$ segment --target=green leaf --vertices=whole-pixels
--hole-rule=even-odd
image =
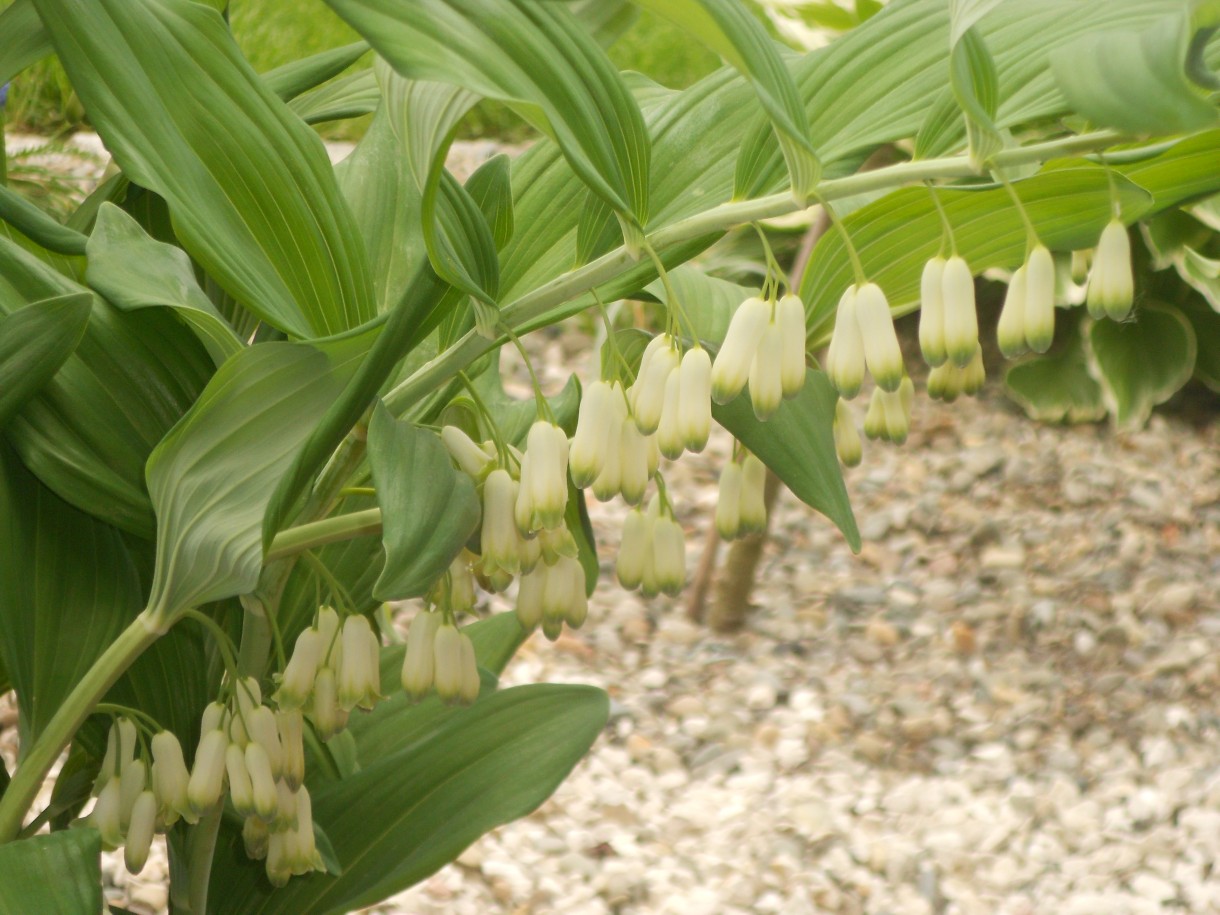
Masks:
[[[1172,134],[1214,126],[1220,118],[1205,93],[1188,81],[1185,68],[1193,28],[1187,11],[1166,16],[1143,28],[1086,34],[1050,56],[1058,84],[1074,108],[1095,123],[1134,133]]]
[[[811,369],[806,372],[806,382],[798,396],[784,402],[768,422],[758,422],[747,397],[740,396],[726,405],[713,405],[713,417],[764,462],[799,499],[828,517],[841,530],[854,552],[861,547],[860,536],[847,494],[834,444],[832,427],[837,395],[824,373]]]
[[[103,908],[100,861],[101,841],[97,830],[83,828],[36,836],[0,846],[0,885],[6,889],[0,896],[0,915],[28,915],[32,913],[62,913],[72,915],[101,912]]]
[[[116,160],[132,180],[166,198],[173,216],[176,234],[192,257],[243,305],[279,329],[301,336],[322,336],[354,327],[374,317],[371,286],[362,250],[321,142],[270,90],[244,60],[219,13],[187,0],[35,0],[35,4],[92,122]]]
[[[510,173],[511,161],[506,154],[498,154],[487,160],[470,176],[465,186],[466,190],[484,216],[486,223],[490,227],[496,251],[502,249],[512,238],[515,227]]]
[[[1183,313],[1191,323],[1198,346],[1198,350],[1195,365],[1194,377],[1214,392],[1220,393],[1220,314],[1196,299],[1186,302],[1182,309]]]
[[[212,363],[198,341],[169,314],[154,310],[123,314],[95,296],[90,319],[80,343],[55,376],[11,420],[5,432],[28,468],[61,498],[123,530],[151,539],[155,522],[144,484],[144,465],[152,449],[193,402],[212,372]],[[0,238],[0,313],[10,313],[32,302],[72,294],[85,294],[89,291],[5,238]]]
[[[1088,330],[1086,340],[1094,375],[1101,386],[1103,398],[1110,410],[1114,424],[1121,429],[1139,429],[1146,423],[1154,407],[1166,401],[1190,379],[1195,367],[1197,344],[1191,323],[1177,308],[1143,301],[1135,314],[1135,320],[1120,324],[1112,321],[1096,321]]]
[[[1216,312],[1220,313],[1220,260],[1207,257],[1192,248],[1185,248],[1176,264],[1177,270],[1183,281],[1193,287]]]
[[[1105,417],[1107,411],[1100,387],[1090,373],[1080,327],[1081,309],[1072,311],[1058,310],[1059,327],[1054,351],[1044,356],[1032,356],[1008,368],[1004,379],[1006,392],[1033,420],[1056,423],[1061,422],[1074,423],[1095,422]]]
[[[473,643],[479,666],[497,676],[501,674],[517,651],[531,635],[531,631],[523,628],[518,621],[514,611],[497,613],[463,628]]]
[[[517,104],[519,113],[556,140],[575,172],[625,219],[641,225],[647,220],[649,142],[638,107],[604,53],[562,5],[513,0],[421,0],[408,8],[389,0],[328,0],[329,4],[362,35],[401,74],[412,79],[453,83],[487,97]]]
[[[940,251],[944,229],[931,194],[927,188],[906,188],[891,193],[842,220],[858,252],[867,277],[882,286],[894,314],[904,314],[917,308],[920,279],[925,262]],[[1110,179],[1105,168],[1073,161],[1012,185],[1043,243],[1055,251],[1093,246],[1111,215]],[[937,196],[953,229],[957,249],[976,275],[991,267],[1016,268],[1026,258],[1026,229],[1005,188],[993,186],[986,189],[937,189]],[[838,299],[853,279],[852,267],[840,233],[826,233],[814,249],[799,292],[809,311],[809,339],[816,345],[828,339]],[[1126,180],[1114,178],[1124,217],[1130,220],[1147,211],[1152,201],[1148,193]]]
[[[734,0],[633,0],[639,6],[668,19],[719,54],[749,81],[774,130],[785,159],[794,196],[803,201],[813,189],[821,174],[821,167],[810,140],[808,121],[800,95],[776,45],[749,9]],[[749,186],[754,176],[739,171],[736,182],[738,192]]]
[[[0,318],[0,429],[15,412],[50,380],[76,348],[86,329],[91,308],[91,297],[87,294],[70,294],[36,302]]]
[[[316,124],[362,116],[375,112],[381,100],[381,92],[371,68],[349,74],[292,99],[288,107],[308,124]]]
[[[162,306],[172,309],[196,333],[216,364],[220,365],[244,345],[197,283],[190,259],[182,249],[152,239],[136,221],[115,205],[105,202],[100,208],[87,247],[87,282],[116,306],[125,310]]]
[[[717,346],[722,342],[733,314],[745,299],[758,294],[758,289],[746,287],[717,277],[713,277],[690,265],[683,265],[669,272],[670,285],[700,340]],[[672,307],[664,284],[658,279],[646,287],[647,291],[668,307]]]
[[[368,434],[368,454],[383,519],[383,542],[387,556],[386,566],[373,591],[379,600],[399,600],[422,596],[446,570],[479,525],[480,507],[473,480],[455,469],[441,438],[406,421],[396,421],[382,405],[374,411]]]
[[[60,254],[79,255],[84,253],[86,237],[78,232],[64,226],[36,206],[7,187],[0,186],[0,219],[16,228],[23,234],[43,247]]]
[[[85,672],[144,605],[138,574],[119,531],[69,506],[36,480],[7,445],[0,443],[0,539],[6,544],[0,555],[0,653],[17,692],[23,748],[30,746]]]
[[[998,80],[995,64],[979,31],[973,27],[964,31],[952,47],[950,57],[950,74],[953,93],[965,116],[971,160],[980,167],[1004,147],[1003,140],[994,122],[999,99]]]
[[[499,365],[500,350],[493,355],[489,367],[474,379],[473,383],[484,403],[493,416],[506,442],[522,447],[531,426],[539,417],[536,400],[532,397],[524,400],[513,398],[504,390]],[[547,399],[556,420],[570,435],[573,431],[579,407],[580,393],[579,382],[573,374],[559,393]]]
[[[950,32],[949,39],[951,47],[956,45],[974,25],[992,10],[1001,4],[1005,0],[950,0]]]
[[[367,42],[359,41],[341,47],[329,49],[302,59],[291,61],[263,74],[262,78],[269,89],[282,100],[289,101],[337,76],[367,53],[369,49]]]
[[[263,517],[277,484],[318,419],[335,400],[368,348],[367,334],[336,342],[328,353],[307,344],[265,343],[243,349],[221,366],[188,414],[169,433],[150,456],[147,472],[149,490],[157,515],[157,560],[149,606],[153,612],[170,616],[199,604],[252,590],[261,571]]]
[[[24,69],[52,53],[51,43],[31,0],[16,0],[0,13],[0,34],[6,37],[0,47],[0,85],[7,83]]]
[[[370,905],[423,879],[445,865],[486,830],[531,812],[549,796],[596,739],[609,714],[606,694],[590,687],[541,684],[517,687],[481,697],[475,705],[443,716],[422,733],[414,729],[400,737],[399,748],[368,762],[352,777],[318,787],[314,795],[314,816],[330,837],[344,872],[339,878],[316,873],[296,880],[274,892],[261,875],[261,864],[246,860],[239,836],[232,832],[220,842],[211,880],[227,890],[216,902],[216,915],[243,913],[339,913]],[[366,718],[363,741],[380,738],[379,731],[402,732],[399,722],[380,707]]]

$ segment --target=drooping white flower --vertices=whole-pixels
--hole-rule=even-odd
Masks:
[[[279,687],[275,695],[278,706],[283,709],[301,708],[307,701],[311,692],[319,663],[326,647],[318,630],[311,627],[304,630],[298,635],[291,655],[281,677]]]
[[[961,368],[968,364],[978,346],[978,327],[973,276],[965,260],[956,254],[946,262],[943,277],[944,338],[947,357]]]
[[[848,399],[855,397],[862,385],[866,369],[865,350],[860,326],[856,314],[857,288],[853,285],[846,289],[837,306],[835,323],[826,358],[826,370],[831,382],[842,397]]]
[[[526,449],[521,465],[520,480],[515,513],[516,522],[521,533],[527,535],[544,528],[553,528],[562,525],[567,502],[568,466],[568,439],[560,427],[545,420],[538,420],[530,427]]]
[[[1014,358],[1025,352],[1027,348],[1025,324],[1027,305],[1027,264],[1016,269],[1010,278],[997,326],[997,343],[1003,355],[1007,358]],[[929,378],[929,393],[933,386],[932,378]]]
[[[771,319],[771,304],[760,298],[752,297],[743,302],[734,313],[721,346],[713,362],[710,379],[712,399],[721,404],[727,403],[736,397],[746,385],[756,349]]]
[[[219,728],[204,732],[197,747],[187,791],[188,803],[194,816],[200,816],[214,807],[219,800],[223,790],[225,775],[225,754],[229,743],[225,734]]]
[[[148,786],[148,768],[143,759],[136,758],[130,761],[120,774],[120,828],[125,833],[128,828],[132,811],[136,800],[139,796]]]
[[[671,460],[675,460],[681,456],[685,449],[685,440],[680,423],[680,400],[681,371],[680,367],[667,375],[663,407],[660,421],[656,433],[656,441],[661,454]]]
[[[438,612],[423,610],[412,619],[408,633],[401,677],[401,683],[406,693],[413,699],[418,700],[424,697],[432,688],[434,677],[434,637],[443,620],[443,615]]]
[[[856,297],[856,316],[860,331],[867,367],[878,386],[887,391],[895,391],[903,378],[904,364],[887,299],[878,285],[870,282],[858,287]]]
[[[319,609],[315,626],[321,638],[322,651],[320,664],[327,665],[333,668],[338,663],[338,655],[341,651],[341,644],[339,634],[342,621],[336,611],[331,606],[323,606]]]
[[[711,383],[712,361],[706,350],[697,346],[684,353],[680,367],[678,434],[682,437],[685,448],[698,454],[705,447],[710,434],[711,422]]]
[[[844,465],[850,467],[858,466],[862,458],[862,444],[855,422],[845,401],[837,398],[835,416],[833,422],[833,432],[837,456]]]
[[[138,874],[147,862],[156,825],[157,811],[157,801],[152,790],[144,789],[134,801],[125,839],[124,860],[127,870],[132,874]]]
[[[660,344],[645,351],[636,380],[629,392],[634,420],[642,435],[650,435],[657,431],[663,412],[668,378],[679,368],[679,356],[677,342],[669,335],[661,335],[652,341],[661,340]]]
[[[244,753],[246,770],[250,781],[253,810],[254,814],[266,820],[273,816],[278,806],[276,782],[267,753],[259,742],[251,741],[246,747]]]
[[[569,469],[574,485],[582,489],[592,484],[602,470],[607,450],[607,427],[613,422],[616,415],[616,400],[621,401],[621,395],[608,383],[600,380],[591,383],[584,390],[580,405],[576,430],[569,450]]]
[[[944,258],[937,256],[930,259],[925,265],[921,278],[921,294],[919,328],[919,338],[922,355],[926,363],[933,368],[944,363],[947,357],[945,341],[944,275],[946,263]]]
[[[305,763],[303,741],[303,716],[299,710],[290,710],[276,712],[276,724],[282,750],[281,779],[292,790],[298,788],[303,781],[305,773]]]
[[[282,774],[283,758],[283,750],[278,731],[275,714],[267,705],[259,705],[247,718],[247,728],[251,742],[259,745],[267,757],[273,776],[278,778]]]
[[[248,858],[252,860],[263,860],[267,855],[269,846],[270,832],[268,823],[258,817],[246,817],[243,822],[242,836],[244,848]]]
[[[338,702],[337,683],[336,673],[332,667],[321,667],[317,674],[313,696],[309,709],[310,717],[322,741],[328,741],[341,731],[347,724],[348,714]]]
[[[962,391],[968,396],[973,396],[981,390],[985,382],[986,377],[981,348],[978,348],[968,365],[962,371]]]
[[[637,508],[630,512],[625,520],[616,563],[616,572],[620,582],[624,588],[633,589],[640,587],[644,577],[646,558],[652,552],[652,526],[644,511]]]
[[[746,455],[742,465],[742,484],[740,510],[740,534],[756,533],[766,531],[767,517],[764,494],[766,475],[766,467],[758,457],[751,453]]]
[[[450,702],[456,701],[471,702],[477,695],[477,668],[472,644],[468,636],[449,623],[444,623],[437,630],[434,642],[435,686],[437,694],[443,701]],[[475,684],[472,697],[472,669]]]
[[[604,451],[601,469],[591,488],[595,498],[604,502],[613,499],[622,491],[622,450],[623,427],[627,425],[635,426],[628,416],[625,408],[608,421],[605,431]]]
[[[159,823],[166,828],[173,825],[180,817],[186,816],[189,823],[193,818],[187,796],[190,773],[186,766],[181,745],[175,734],[167,729],[155,734],[150,743],[153,760],[151,771],[152,788],[157,800]]]
[[[1132,272],[1130,243],[1126,228],[1119,219],[1113,218],[1104,229],[1098,244],[1088,282],[1086,301],[1090,316],[1097,320],[1107,316],[1116,321],[1124,320],[1130,312],[1134,296],[1134,281]]]
[[[681,591],[685,583],[685,544],[683,530],[672,517],[663,514],[653,521],[654,580],[650,582],[646,574],[643,586],[644,594],[654,594],[658,591],[674,597]]]
[[[228,780],[228,793],[233,806],[241,816],[255,815],[253,789],[246,764],[244,750],[237,743],[231,743],[226,747],[225,760],[225,769]]]
[[[887,392],[879,388],[874,390],[866,416],[864,426],[865,434],[871,439],[881,439],[898,444],[904,443],[909,433],[910,410],[913,397],[913,385],[908,378],[904,378],[897,391]]]
[[[120,806],[121,788],[119,776],[113,775],[106,780],[98,794],[94,808],[88,820],[100,833],[103,845],[108,848],[115,848],[122,844],[123,835],[120,824]]]
[[[804,304],[798,296],[790,293],[780,298],[776,308],[775,322],[778,326],[782,342],[782,353],[780,361],[780,374],[783,397],[790,398],[798,394],[803,387],[806,375],[806,325]]]
[[[520,569],[520,535],[515,516],[519,485],[504,468],[497,468],[488,475],[484,483],[482,523],[480,537],[480,560],[483,574],[494,590],[502,590]]]
[[[777,323],[771,322],[767,326],[756,348],[749,375],[749,389],[752,408],[760,422],[769,419],[781,405],[783,399],[782,366],[784,343],[781,330]]]
[[[731,459],[723,468],[720,475],[715,520],[717,532],[724,540],[732,540],[738,538],[740,531],[740,522],[742,479],[741,465]]]
[[[650,477],[649,469],[648,438],[640,432],[638,426],[629,420],[621,425],[618,462],[620,474],[620,490],[625,501],[632,505],[638,504],[643,497]]]
[[[587,598],[585,592],[585,575],[582,567],[577,559],[570,557],[560,557],[557,562],[547,568],[541,599],[541,622],[544,635],[553,641],[561,634],[563,623],[571,618],[582,622],[587,614]]]
[[[494,448],[490,454],[481,445],[477,444],[460,428],[446,424],[441,431],[441,440],[458,467],[466,473],[477,480],[495,457]]]
[[[343,650],[341,664],[336,673],[339,705],[348,713],[357,706],[370,710],[380,697],[379,683],[380,643],[367,618],[359,613],[347,617],[343,624],[341,638]]]
[[[1025,337],[1030,349],[1039,354],[1047,352],[1053,341],[1055,325],[1055,268],[1053,258],[1046,247],[1039,244],[1031,252],[1026,265],[1027,270],[1024,309],[1024,327]]]
[[[474,703],[478,698],[481,684],[476,656],[472,640],[465,633],[461,633],[461,664],[462,678],[458,698],[461,703],[469,705]]]

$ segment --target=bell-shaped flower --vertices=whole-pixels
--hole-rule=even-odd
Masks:
[[[524,536],[544,528],[552,528],[562,525],[567,502],[568,482],[568,439],[561,428],[545,420],[538,420],[532,425],[528,435],[526,451],[521,464],[520,484],[515,510],[515,518],[520,531]]]
[[[964,367],[969,362],[978,346],[978,327],[973,276],[965,260],[956,254],[946,262],[943,277],[944,338],[947,357],[960,367]],[[890,390],[896,390],[897,383]]]
[[[189,823],[193,818],[187,795],[190,774],[185,764],[181,743],[173,732],[164,730],[154,735],[150,743],[153,760],[151,771],[152,789],[157,800],[159,825],[169,828],[182,816],[186,816]]]
[[[302,786],[296,793],[297,823],[295,829],[285,833],[285,856],[292,873],[299,876],[322,867],[316,848],[316,840],[313,823],[311,797],[306,787]]]
[[[882,390],[895,391],[901,382],[904,371],[904,364],[887,299],[878,285],[874,283],[866,283],[857,289],[855,309],[868,370]]]
[[[135,801],[148,786],[148,767],[142,759],[133,759],[126,766],[120,774],[120,827],[123,832],[127,831]]]
[[[545,564],[539,564],[529,573],[522,575],[519,583],[515,611],[519,623],[525,630],[532,630],[539,625],[542,619],[542,608],[543,596],[550,567]]]
[[[1088,280],[1090,252],[1087,250],[1074,250],[1071,255],[1070,268],[1070,275],[1073,282],[1078,285],[1083,285]]]
[[[276,725],[282,751],[282,756],[280,778],[294,791],[303,781],[305,773],[305,763],[303,741],[303,716],[299,710],[289,710],[276,712]]]
[[[709,354],[699,345],[684,353],[680,366],[678,433],[682,438],[684,446],[689,451],[697,453],[702,451],[708,441],[711,425],[711,379],[712,363]]]
[[[982,388],[986,380],[986,376],[981,347],[975,353],[968,365],[962,370],[961,383],[962,392],[969,396],[975,396]]]
[[[367,618],[359,613],[347,616],[342,629],[342,663],[336,673],[339,705],[347,712],[358,706],[370,710],[380,697],[379,684],[380,643]]]
[[[591,485],[602,471],[607,449],[606,428],[616,417],[616,400],[621,401],[621,396],[608,382],[597,380],[585,387],[580,404],[576,429],[570,445],[569,456],[569,469],[572,480],[576,487],[582,489]]]
[[[125,839],[124,860],[127,870],[132,874],[137,874],[143,869],[148,858],[156,825],[158,804],[153,791],[145,789],[135,798]]]
[[[740,530],[742,534],[762,532],[766,530],[767,516],[765,504],[765,494],[766,466],[752,453],[746,455],[742,465],[742,484],[740,508]]]
[[[273,832],[281,832],[294,829],[298,826],[298,801],[300,786],[294,788],[282,780],[276,783],[277,795],[277,809],[269,825],[272,827]]]
[[[1046,247],[1039,244],[1031,252],[1026,264],[1024,315],[1024,335],[1030,349],[1040,354],[1048,351],[1053,340],[1055,325],[1055,268],[1053,258]]]
[[[575,625],[582,623],[587,614],[587,602],[584,571],[578,559],[571,557],[562,557],[553,565],[548,567],[542,593],[541,610],[541,619],[544,635],[551,640],[558,638],[564,622],[573,619],[580,620]]]
[[[461,633],[461,666],[462,676],[458,699],[463,704],[472,704],[477,700],[481,685],[476,655],[472,640],[465,633]]]
[[[137,730],[134,722],[125,717],[119,717],[113,721],[108,732],[106,749],[101,767],[94,783],[93,794],[96,797],[107,783],[133,760],[137,741]]]
[[[270,884],[276,888],[281,888],[286,885],[292,876],[292,871],[287,859],[285,844],[291,832],[277,832],[269,835],[265,866],[266,875]]]
[[[321,664],[325,666],[335,667],[338,663],[341,650],[341,642],[339,634],[342,621],[336,611],[331,606],[324,606],[319,609],[317,621],[315,627],[319,633],[322,645]]]
[[[666,334],[655,339],[662,340],[661,344],[647,351],[642,361],[636,380],[629,392],[634,420],[642,434],[650,435],[657,431],[662,417],[669,376],[679,368],[679,355],[676,342]]]
[[[661,418],[655,436],[658,447],[662,455],[671,460],[677,460],[685,450],[685,440],[680,423],[680,395],[681,373],[680,369],[671,372],[666,380],[665,394]]]
[[[856,312],[857,308],[857,289],[854,285],[847,288],[838,303],[834,327],[826,358],[826,370],[830,380],[841,396],[846,399],[854,398],[862,385],[866,369],[864,343]]]
[[[760,298],[752,297],[745,300],[733,314],[723,342],[713,362],[710,379],[712,399],[721,404],[727,403],[736,397],[746,385],[756,350],[763,335],[771,321],[771,304]]]
[[[253,789],[243,750],[237,743],[231,743],[226,747],[225,758],[225,769],[228,780],[228,793],[233,806],[241,816],[255,815]]]
[[[648,437],[642,434],[635,423],[626,422],[621,425],[619,448],[620,487],[624,500],[630,505],[638,504],[643,497],[649,480]]]
[[[919,339],[921,351],[925,362],[932,367],[936,367],[944,363],[947,357],[945,338],[945,315],[943,282],[946,263],[944,258],[937,256],[926,262],[921,277],[921,291],[919,329]]]
[[[111,776],[103,785],[98,794],[96,803],[87,821],[100,833],[103,845],[108,848],[116,848],[122,843],[123,835],[120,823],[121,784],[118,776]]]
[[[775,322],[778,326],[782,343],[782,352],[780,360],[780,378],[783,398],[793,398],[803,387],[806,375],[806,325],[804,304],[796,294],[788,294],[780,298],[776,308]]]
[[[434,641],[435,688],[439,697],[445,702],[464,701],[470,687],[469,678],[469,668],[470,660],[473,656],[473,645],[469,650],[469,656],[465,644],[470,642],[469,637],[450,623],[444,623],[438,628]]]
[[[449,605],[455,613],[472,613],[476,603],[475,583],[470,564],[475,560],[473,555],[464,549],[454,559],[449,566],[448,585],[448,597]]]
[[[1098,244],[1088,282],[1086,301],[1090,316],[1097,320],[1107,316],[1116,321],[1124,320],[1130,312],[1134,296],[1134,282],[1132,270],[1130,243],[1126,227],[1115,217],[1104,228]]]
[[[662,515],[655,520],[653,527],[654,579],[650,582],[645,575],[643,589],[645,594],[654,594],[660,592],[676,597],[685,584],[685,547],[684,534],[679,524],[669,515]]]
[[[869,438],[886,440],[898,444],[904,443],[909,433],[910,410],[913,397],[913,385],[908,377],[904,379],[897,391],[887,392],[879,388],[874,390],[866,416],[864,425],[865,433]]]
[[[741,465],[731,460],[722,468],[719,480],[717,503],[715,513],[715,524],[718,534],[725,540],[735,540],[740,534],[741,495],[743,482]]]
[[[600,501],[608,501],[618,496],[622,488],[622,469],[624,426],[630,426],[638,433],[633,421],[624,414],[611,419],[606,428],[606,437],[601,470],[591,487],[594,497]]]
[[[188,786],[187,795],[190,810],[197,817],[212,809],[219,800],[223,791],[225,775],[225,754],[229,743],[226,735],[219,728],[204,732],[197,748]]]
[[[328,741],[345,728],[347,722],[348,714],[338,702],[337,678],[334,669],[329,667],[321,667],[317,673],[314,692],[309,710],[311,719],[322,741]]]
[[[230,715],[226,705],[218,701],[214,701],[206,705],[202,713],[200,732],[201,736],[209,731],[216,729],[226,729]]]
[[[1014,358],[1025,352],[1028,347],[1026,336],[1026,316],[1028,296],[1028,265],[1022,265],[1013,272],[1008,285],[997,326],[997,342],[1002,354],[1007,358]],[[931,393],[932,381],[929,377],[929,392]]]
[[[477,481],[495,457],[494,447],[490,455],[484,447],[476,443],[460,428],[447,424],[441,431],[441,439],[452,458],[459,468]]]
[[[257,817],[247,817],[243,822],[242,836],[244,848],[248,858],[252,860],[262,860],[267,856],[270,836],[270,830],[268,824],[263,820]]]
[[[434,641],[436,633],[443,621],[443,613],[425,610],[416,614],[411,623],[408,632],[401,678],[403,689],[414,700],[422,699],[432,688],[434,680]]]
[[[845,401],[837,398],[833,426],[833,433],[836,451],[838,458],[845,466],[852,467],[857,466],[862,458],[862,443],[855,422]]]
[[[768,324],[756,348],[749,375],[749,389],[752,408],[760,422],[769,419],[779,407],[783,400],[782,367],[784,344],[781,329],[777,323],[773,322]]]
[[[278,806],[278,798],[275,779],[268,756],[262,745],[252,740],[246,747],[244,753],[246,769],[251,787],[252,795],[253,813],[264,820],[271,820]]]
[[[257,743],[266,755],[274,777],[279,777],[282,771],[283,753],[274,712],[268,706],[260,705],[247,718],[247,727],[251,743]]]
[[[291,709],[300,708],[306,703],[313,688],[314,679],[325,648],[321,634],[315,628],[307,628],[298,635],[291,655],[280,679],[279,687],[275,695],[277,705],[283,709]]]
[[[482,520],[480,538],[480,559],[482,571],[493,587],[506,586],[505,575],[510,580],[520,569],[520,535],[515,518],[515,513],[520,484],[513,480],[505,468],[497,468],[488,475],[484,483]]]
[[[652,552],[652,525],[645,512],[637,508],[629,512],[625,520],[616,563],[616,573],[623,588],[634,589],[640,587],[644,577],[646,558]]]

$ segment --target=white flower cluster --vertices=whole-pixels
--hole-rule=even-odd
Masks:
[[[715,525],[720,536],[726,540],[734,540],[751,534],[765,531],[767,518],[764,495],[766,468],[754,454],[747,454],[741,464],[731,460],[721,472],[715,518]]]
[[[718,403],[728,403],[739,395],[748,382],[752,407],[759,421],[769,419],[779,407],[783,399],[795,396],[804,385],[806,366],[806,334],[804,305],[796,295],[788,294],[774,302],[755,297],[745,300],[734,313],[711,372],[711,396]]]
[[[621,583],[627,589],[640,589],[647,597],[663,593],[673,596],[680,592],[685,582],[685,546],[683,530],[667,507],[663,506],[660,494],[655,494],[645,510],[634,508],[626,519],[615,570]]]

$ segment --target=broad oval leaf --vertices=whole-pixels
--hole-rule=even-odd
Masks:
[[[92,296],[77,293],[35,302],[0,319],[0,428],[34,394],[50,380],[75,349],[84,333],[89,320]]]
[[[405,421],[398,421],[380,404],[368,428],[368,456],[382,514],[386,564],[373,590],[378,600],[399,600],[423,596],[439,576],[443,574],[478,526],[481,509],[472,478],[454,468],[447,450],[437,435]]]
[[[244,61],[219,13],[187,0],[34,0],[91,121],[124,171],[136,182],[159,193],[169,203],[177,235],[191,255],[242,304],[279,329],[300,336],[323,336],[358,326],[374,316],[371,286],[363,253],[321,142],[272,92]]]
[[[247,913],[307,915],[347,912],[374,903],[417,882],[442,867],[485,831],[531,812],[550,795],[594,742],[609,715],[607,694],[592,687],[542,684],[510,688],[481,698],[474,706],[443,717],[423,734],[413,730],[400,751],[388,753],[347,778],[319,787],[314,796],[314,818],[331,839],[344,873],[338,877],[317,873],[293,880],[283,889],[273,890],[264,878],[262,864],[246,859],[239,834],[231,833],[218,849],[211,880],[227,890],[216,902],[216,915]],[[402,731],[392,715],[386,715],[383,727]]]
[[[1059,310],[1060,329],[1055,342],[1055,350],[1043,356],[1032,356],[1009,367],[1004,378],[1006,392],[1032,419],[1047,422],[1083,423],[1097,421],[1105,417],[1107,411],[1100,387],[1090,372],[1080,328],[1080,309],[1075,314]]]
[[[95,913],[103,910],[100,861],[101,839],[96,829],[82,828],[41,835],[0,845],[0,885],[5,889],[0,895],[0,915],[28,915],[35,912],[56,913]]]

